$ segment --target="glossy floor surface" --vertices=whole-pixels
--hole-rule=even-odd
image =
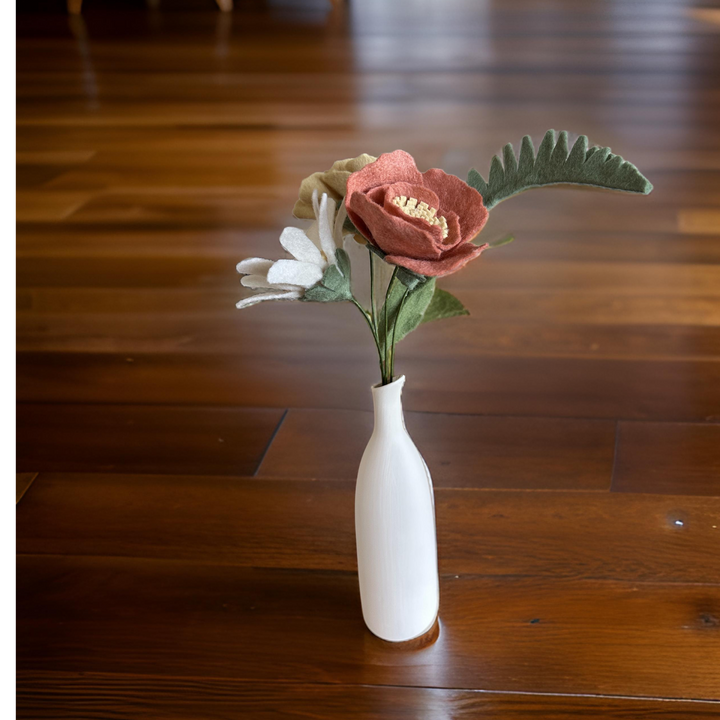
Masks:
[[[423,718],[717,718],[720,698],[720,6],[667,0],[444,0],[440,2],[236,2],[234,13],[220,14],[212,0],[86,1],[81,16],[68,17],[61,2],[24,3],[18,15],[18,699],[21,718]],[[365,631],[360,613],[353,532],[353,478],[371,427],[369,387],[379,379],[367,327],[351,305],[267,304],[240,312],[233,305],[243,296],[234,263],[249,255],[275,256],[302,178],[340,158],[405,148],[423,169],[438,166],[463,177],[471,165],[486,173],[493,153],[528,133],[538,140],[550,127],[584,133],[638,165],[656,186],[647,198],[557,188],[534,191],[496,207],[484,232],[490,240],[512,232],[517,239],[440,282],[464,302],[472,316],[426,325],[398,346],[396,369],[406,375],[407,423],[435,478],[441,584],[441,625],[438,640],[424,649],[390,647]]]

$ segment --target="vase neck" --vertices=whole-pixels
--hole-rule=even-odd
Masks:
[[[375,431],[386,432],[405,428],[403,416],[402,400],[401,396],[406,376],[401,376],[388,385],[372,387],[374,410]]]

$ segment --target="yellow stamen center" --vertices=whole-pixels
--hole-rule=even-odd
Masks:
[[[445,217],[436,215],[437,209],[430,207],[426,202],[418,202],[418,199],[404,196],[395,196],[391,202],[396,205],[408,216],[424,219],[431,224],[441,228],[443,239],[447,238],[449,232],[447,222]]]

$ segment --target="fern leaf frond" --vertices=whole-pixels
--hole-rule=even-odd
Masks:
[[[503,147],[503,161],[497,155],[492,158],[488,182],[473,168],[468,175],[468,183],[482,195],[485,206],[490,209],[505,199],[531,188],[562,184],[582,185],[632,193],[647,194],[652,190],[652,185],[633,164],[612,153],[609,147],[590,147],[586,136],[579,136],[570,150],[568,142],[568,132],[562,131],[557,138],[554,130],[548,130],[540,144],[536,156],[534,146],[529,135],[523,138],[518,161],[511,143]]]

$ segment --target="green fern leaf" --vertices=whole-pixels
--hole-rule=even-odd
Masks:
[[[503,161],[496,155],[492,159],[488,182],[474,168],[469,172],[468,183],[482,195],[485,206],[490,209],[502,201],[527,189],[559,184],[575,184],[634,193],[647,194],[652,190],[652,186],[636,167],[611,151],[608,147],[588,147],[588,138],[580,135],[570,151],[568,144],[568,132],[562,131],[557,138],[554,130],[548,130],[543,139],[536,154],[531,138],[527,135],[522,140],[519,159],[517,159],[512,144],[507,144],[503,149]]]

